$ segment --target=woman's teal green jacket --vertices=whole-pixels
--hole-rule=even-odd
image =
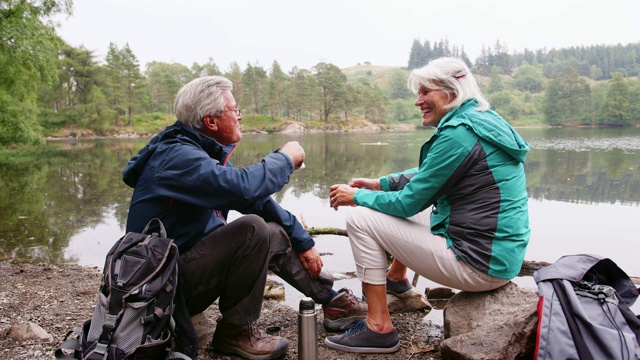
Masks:
[[[433,134],[421,148],[419,167],[382,177],[380,181],[382,191],[358,190],[354,197],[355,204],[368,207],[389,215],[400,217],[410,217],[432,206],[431,221],[431,233],[445,237],[447,244],[462,261],[487,274],[504,279],[511,279],[519,273],[530,236],[526,184],[524,165],[526,154],[530,149],[528,144],[501,116],[491,110],[481,112],[474,109],[479,105],[475,100],[468,100],[458,108],[453,109],[444,116]]]

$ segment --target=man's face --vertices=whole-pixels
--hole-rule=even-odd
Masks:
[[[239,108],[231,92],[225,89],[222,94],[223,98],[225,101],[225,107],[220,115],[207,115],[211,117],[207,122],[205,118],[204,126],[208,128],[205,135],[210,136],[223,145],[233,144],[239,142],[242,138],[242,134],[239,122],[243,117],[239,110]]]

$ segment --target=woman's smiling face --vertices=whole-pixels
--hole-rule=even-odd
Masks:
[[[440,121],[450,109],[445,109],[445,105],[449,104],[454,99],[448,93],[443,90],[437,89],[428,89],[425,85],[420,85],[418,92],[418,96],[415,105],[419,107],[423,115],[422,116],[423,120],[421,125],[428,126],[437,127]]]

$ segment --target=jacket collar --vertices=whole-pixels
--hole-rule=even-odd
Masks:
[[[174,134],[177,139],[180,135],[185,136],[193,142],[200,146],[210,157],[221,161],[225,161],[237,147],[237,143],[226,145],[221,144],[214,139],[204,135],[198,131],[185,126],[180,121],[176,121],[172,126],[175,130]]]

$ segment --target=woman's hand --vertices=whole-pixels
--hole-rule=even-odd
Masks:
[[[356,188],[363,188],[376,191],[377,190],[381,190],[380,184],[380,180],[378,179],[362,178],[357,178],[352,180],[351,181],[349,185],[350,186]]]
[[[330,206],[336,210],[337,210],[339,206],[354,206],[355,204],[353,198],[354,195],[357,190],[358,189],[345,184],[338,184],[336,185],[332,185],[330,189]]]

